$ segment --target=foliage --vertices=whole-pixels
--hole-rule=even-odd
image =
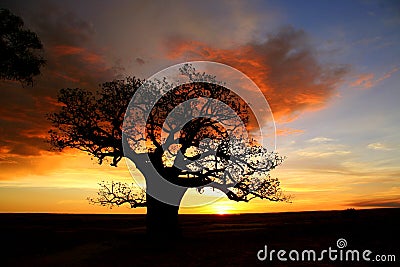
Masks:
[[[37,53],[43,50],[43,46],[36,33],[24,28],[24,24],[23,20],[6,9],[0,9],[0,79],[7,80],[13,80],[20,81],[22,84],[33,85],[33,77],[40,74],[40,68],[45,64],[45,60]]]
[[[123,80],[119,80],[103,83],[100,90],[95,93],[82,89],[77,88],[73,89],[69,88],[59,90],[58,102],[62,104],[61,110],[58,113],[48,114],[48,118],[54,127],[49,131],[50,135],[49,141],[53,149],[60,151],[66,148],[74,148],[86,152],[98,160],[101,165],[106,157],[112,158],[111,166],[116,166],[123,156],[121,135],[122,137],[122,125],[126,108],[130,100],[142,81],[133,77]]]

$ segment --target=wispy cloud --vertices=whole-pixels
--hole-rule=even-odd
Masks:
[[[351,202],[346,205],[349,206],[358,207],[367,208],[365,207],[374,208],[382,207],[387,208],[400,208],[400,194],[399,196],[392,198],[387,198],[371,199]]]
[[[383,81],[389,78],[394,74],[400,70],[400,68],[398,67],[393,67],[392,69],[381,75],[377,77],[377,75],[373,73],[364,73],[360,74],[355,77],[354,81],[351,82],[349,86],[362,89],[368,89],[376,86]]]
[[[317,169],[321,168],[326,171],[326,167],[328,166],[335,168],[339,168],[340,162],[343,162],[345,158],[349,158],[349,156],[353,153],[351,149],[348,145],[340,143],[338,139],[336,139],[324,136],[319,136],[309,139],[305,140],[301,142],[297,142],[295,147],[293,147],[286,152],[291,154],[295,157],[294,162],[298,161],[300,165],[296,166],[302,168],[301,166],[307,161],[307,166],[311,166],[315,163]]]
[[[312,143],[326,143],[330,142],[335,141],[334,139],[325,137],[317,137],[310,139],[305,142]]]
[[[367,148],[370,149],[377,150],[381,150],[386,151],[393,150],[393,149],[382,143],[378,142],[374,143],[371,143],[367,145]]]
[[[302,157],[319,158],[324,158],[334,156],[346,155],[351,153],[351,151],[347,150],[340,150],[322,151],[314,151],[300,150],[302,151],[298,151],[297,154]]]
[[[315,137],[304,141],[303,146],[304,147],[294,152],[300,157],[315,158],[326,158],[336,156],[340,156],[347,155],[352,153],[346,146],[342,144],[336,143],[336,139],[321,136]]]
[[[278,127],[276,131],[277,135],[284,136],[291,135],[295,135],[304,133],[304,130],[291,128],[285,127]]]
[[[369,88],[373,87],[375,84],[374,80],[375,76],[373,73],[364,73],[359,75],[358,75],[354,81],[349,84],[353,87],[357,87],[366,89]]]

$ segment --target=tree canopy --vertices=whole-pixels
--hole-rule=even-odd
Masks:
[[[33,85],[33,77],[40,74],[40,69],[46,62],[40,53],[43,49],[43,46],[36,33],[24,28],[24,24],[23,20],[6,9],[0,9],[0,79],[5,80],[15,80],[21,82],[22,84]]]
[[[209,76],[215,82],[202,82],[205,74],[198,73],[189,64],[180,70],[182,76],[190,76],[193,82],[174,87],[165,80],[158,80],[156,84],[133,78],[103,83],[99,91],[94,93],[81,89],[61,89],[58,100],[63,105],[60,111],[48,116],[54,127],[50,132],[50,143],[54,149],[74,148],[87,152],[101,164],[107,158],[111,158],[111,166],[117,166],[118,162],[125,156],[134,162],[137,169],[142,172],[149,186],[149,179],[155,174],[148,171],[152,168],[164,179],[173,184],[184,187],[195,187],[201,193],[206,186],[223,191],[229,199],[236,201],[248,201],[254,198],[267,199],[273,201],[287,201],[288,197],[281,192],[279,179],[269,177],[269,172],[284,160],[279,155],[266,149],[246,135],[253,116],[250,108],[240,97]],[[98,198],[91,201],[104,205],[117,205],[128,203],[135,207],[144,205],[142,195],[127,189],[127,185],[119,183],[103,184]],[[141,130],[140,125],[145,125],[145,131]],[[203,79],[192,79],[201,76]],[[154,104],[152,99],[158,99]]]

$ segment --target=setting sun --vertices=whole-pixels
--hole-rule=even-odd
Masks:
[[[215,214],[220,215],[224,215],[233,213],[232,212],[231,207],[226,205],[218,205],[215,207],[213,207]]]

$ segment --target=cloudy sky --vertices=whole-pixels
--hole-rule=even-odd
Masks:
[[[124,164],[116,168],[105,165],[100,167],[84,153],[72,150],[61,153],[50,152],[46,140],[50,126],[44,114],[57,110],[56,96],[59,89],[80,87],[95,90],[99,83],[127,76],[146,78],[171,65],[192,60],[206,60],[224,63],[236,68],[250,77],[259,87],[269,102],[277,124],[278,136],[278,152],[288,157],[282,166],[272,172],[272,176],[279,177],[286,192],[294,196],[293,203],[273,203],[258,201],[242,204],[222,200],[210,206],[181,209],[182,213],[245,212],[262,212],[384,207],[400,207],[400,111],[398,104],[400,97],[400,3],[396,1],[359,1],[97,1],[4,1],[2,5],[23,18],[26,26],[38,34],[44,45],[47,65],[33,87],[23,87],[17,82],[0,81],[0,212],[130,212],[145,213],[144,209],[130,210],[126,208],[110,209],[88,205],[86,197],[95,195],[98,182],[104,180],[133,181]]]

